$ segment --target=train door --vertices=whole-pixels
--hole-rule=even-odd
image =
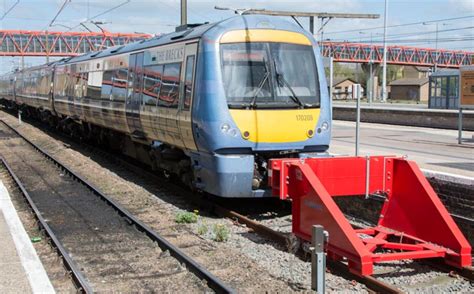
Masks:
[[[180,96],[180,105],[177,117],[180,132],[184,145],[187,149],[196,150],[196,147],[192,130],[192,106],[194,83],[194,76],[196,64],[197,48],[197,43],[193,43],[191,44],[187,44],[185,48],[184,67],[183,73],[181,75],[181,80],[182,80],[180,92],[182,93]]]
[[[140,119],[140,109],[142,98],[143,69],[143,57],[144,55],[142,51],[141,53],[134,54],[130,55],[129,64],[129,70],[127,91],[126,106],[126,114],[127,124],[132,137],[139,139],[144,139],[144,135]]]

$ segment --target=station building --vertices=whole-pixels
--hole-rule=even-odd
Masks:
[[[427,102],[429,97],[429,79],[424,77],[422,78],[404,78],[396,80],[390,83],[390,99],[395,100],[403,100],[419,102]]]
[[[436,109],[458,109],[459,105],[459,76],[460,72],[456,69],[457,70],[442,70],[434,72],[430,75],[429,82],[429,108]]]

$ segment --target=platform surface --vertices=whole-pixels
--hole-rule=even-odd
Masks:
[[[441,109],[429,108],[428,104],[422,103],[416,104],[418,103],[394,103],[386,102],[388,103],[374,102],[369,104],[368,102],[362,101],[360,106],[363,108],[384,109],[403,110],[414,110],[432,112],[458,113],[458,109]],[[333,107],[356,107],[356,101],[354,100],[345,101],[341,101],[333,100]],[[466,109],[462,111],[465,113],[470,113],[474,112],[473,110],[468,110]]]
[[[54,289],[50,281],[18,216],[5,187],[0,180],[0,293],[55,293]]]
[[[408,159],[416,161],[420,167],[425,169],[469,177],[474,177],[474,142],[473,138],[474,132],[463,131],[463,136],[464,140],[462,145],[457,144],[458,131],[415,127],[387,125],[381,124],[365,123],[361,123],[360,140],[360,155],[407,155]],[[332,153],[342,155],[354,155],[355,149],[355,122],[339,121],[335,120],[333,123],[333,130],[330,151]]]

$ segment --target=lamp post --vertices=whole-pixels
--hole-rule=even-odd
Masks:
[[[438,47],[438,38],[439,26],[439,22],[436,22],[435,25],[436,25],[435,38],[435,53],[434,68],[434,72],[438,71],[437,70],[437,65],[439,56]],[[431,25],[434,23],[424,22],[423,21],[423,25]],[[440,25],[445,26],[449,24],[443,23]]]
[[[388,7],[388,0],[385,0],[384,19],[384,27],[383,48],[384,46],[383,53],[383,71],[382,92],[382,102],[386,102],[387,98],[387,44],[386,40],[387,34],[387,27]]]
[[[373,67],[374,61],[373,54],[374,50],[373,45],[373,37],[374,33],[372,31],[370,34],[370,52],[369,67],[369,73],[370,77],[369,78],[368,89],[367,93],[369,105],[371,104],[373,100],[374,80]],[[364,35],[369,34],[360,30],[359,34]],[[380,35],[379,33],[375,33],[375,35]]]

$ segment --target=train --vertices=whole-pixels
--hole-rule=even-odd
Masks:
[[[269,158],[304,158],[324,156],[329,148],[332,122],[331,104],[320,51],[314,37],[297,23],[283,18],[261,15],[239,15],[219,22],[192,26],[123,46],[117,46],[5,74],[0,77],[0,101],[5,107],[20,111],[24,115],[33,116],[80,139],[97,142],[146,164],[170,177],[174,177],[193,189],[217,196],[232,198],[263,197],[272,195],[267,186]]]

